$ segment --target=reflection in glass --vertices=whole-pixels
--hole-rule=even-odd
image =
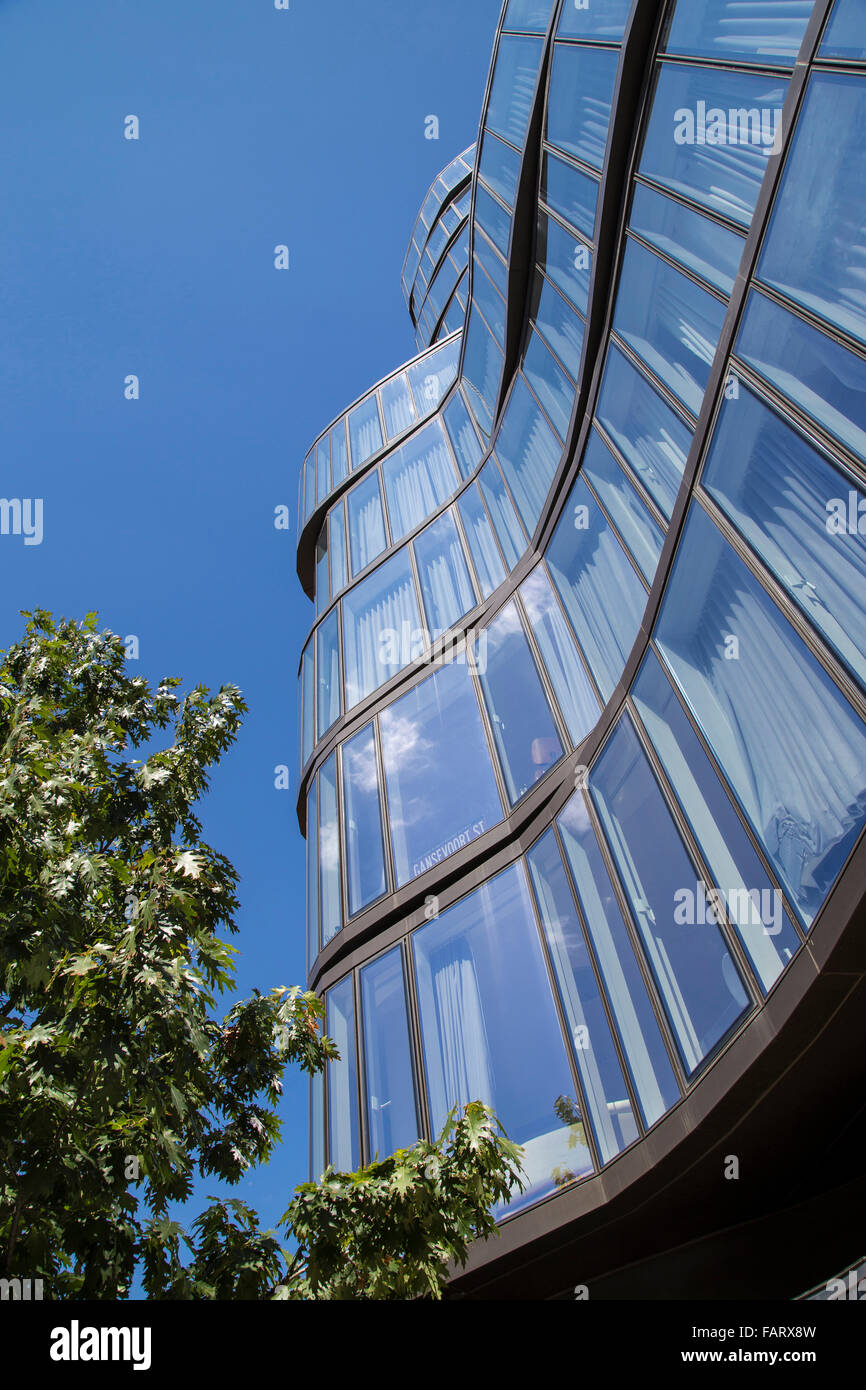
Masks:
[[[671,516],[691,444],[691,432],[626,356],[612,343],[609,349],[597,411],[597,418],[646,489],[667,517]]]
[[[579,380],[584,333],[584,323],[581,317],[550,283],[537,274],[534,288],[530,312],[535,319],[536,325],[558,357],[560,361],[575,382]]]
[[[547,137],[551,143],[601,171],[603,165],[610,115],[619,56],[618,51],[555,43],[549,93]]]
[[[448,342],[418,362],[409,366],[407,372],[419,418],[424,418],[434,410],[451,386],[456,378],[460,349],[460,338]]]
[[[488,328],[473,305],[468,321],[463,376],[464,386],[472,389],[470,400],[477,417],[479,405],[482,412],[479,422],[489,434],[492,425],[504,360],[503,353],[492,337]]]
[[[688,1073],[694,1070],[749,1006],[749,1000],[721,929],[711,915],[703,916],[699,909],[699,880],[628,717],[623,717],[590,775],[590,785],[662,999]]]
[[[616,43],[622,39],[633,0],[592,0],[579,6],[567,0],[563,6],[557,33],[558,37],[572,37],[585,40],[591,38]]]
[[[587,310],[592,261],[591,252],[585,244],[544,212],[540,212],[538,219],[537,261],[548,276],[571,300],[584,316]]]
[[[531,535],[537,525],[560,458],[561,450],[559,443],[522,378],[518,378],[510,395],[496,443],[496,454],[527,532]]]
[[[541,39],[505,36],[500,39],[495,61],[495,69],[486,122],[488,127],[519,147],[523,147],[542,50]]]
[[[650,121],[645,139],[639,172],[744,226],[749,226],[769,156],[781,134],[781,117],[788,82],[775,77],[667,63],[660,67]]]
[[[581,661],[568,623],[555,597],[543,564],[537,567],[524,582],[519,591],[548,676],[552,684],[574,747],[584,739],[597,722],[601,709],[585,667]]]
[[[703,484],[802,611],[847,664],[862,686],[866,687],[866,536],[858,530],[859,517],[866,516],[866,489],[834,467],[797,432],[742,386],[739,400],[725,402],[703,473]]]
[[[866,728],[770,598],[698,505],[693,503],[656,628],[657,644],[779,879],[807,927],[812,922],[848,858],[866,821]]]
[[[383,442],[377,399],[375,393],[351,411],[348,417],[348,425],[351,444],[351,458],[352,468],[356,469],[382,448]]]
[[[506,144],[491,132],[487,131],[484,136],[481,161],[479,167],[479,175],[491,189],[501,197],[512,208],[514,204],[521,158],[519,153]]]
[[[699,412],[725,315],[725,305],[634,241],[629,241],[623,266],[613,327],[632,349],[696,416]]]
[[[420,1138],[411,1061],[411,1049],[401,950],[398,946],[360,971],[360,982],[369,1160],[374,1161],[383,1159],[400,1149],[411,1147]]]
[[[507,1212],[523,1207],[563,1183],[592,1171],[592,1164],[582,1120],[565,1125],[556,1112],[573,1087],[523,867],[516,864],[414,933],[412,937],[431,1121],[434,1133],[440,1130],[451,1109],[479,1099],[493,1109],[510,1138],[524,1147],[524,1163],[530,1188],[522,1197],[516,1193]],[[515,1001],[519,999],[521,1027],[515,1028]]]
[[[659,562],[664,536],[624,471],[615,460],[597,432],[592,430],[587,444],[582,471],[648,582],[652,583]]]
[[[742,0],[678,0],[664,48],[667,52],[730,61],[794,65],[813,6],[811,0],[750,0],[745,6]]]
[[[565,440],[574,402],[574,387],[538,333],[533,329],[523,358],[523,371],[534,392],[561,439]]]
[[[428,628],[432,640],[451,628],[475,605],[476,599],[463,548],[450,509],[418,535],[414,543],[414,548]]]
[[[749,297],[735,348],[736,354],[839,440],[866,462],[866,362],[830,337],[760,293],[754,291]]]
[[[320,625],[317,632],[316,662],[317,678],[317,738],[321,738],[340,716],[342,709],[339,658],[338,609],[334,608],[328,616]]]
[[[495,458],[491,458],[479,474],[479,481],[509,572],[512,570],[526,549],[527,541],[520,522],[505,486]]]
[[[443,418],[454,452],[460,472],[464,480],[470,477],[480,463],[482,456],[481,446],[462,397],[459,391],[454,394],[443,412]]]
[[[346,432],[346,420],[342,419],[332,428],[330,437],[332,466],[332,489],[338,486],[348,477],[349,467],[348,448]]]
[[[477,486],[473,485],[462,494],[458,501],[458,508],[471,555],[482,597],[486,598],[505,580],[505,571],[490,520]]]
[[[318,1073],[310,1078],[310,1181],[318,1182],[325,1168],[324,1141],[325,1122],[324,1113],[324,1078],[322,1073]]]
[[[393,439],[411,426],[415,419],[415,410],[406,376],[401,374],[394,377],[384,384],[381,389],[381,396],[387,434],[389,439]]]
[[[527,856],[531,879],[574,1046],[574,1054],[602,1162],[609,1162],[617,1153],[640,1136],[627,1087],[614,1044],[591,959],[579,921],[554,831],[550,828]]]
[[[347,582],[346,545],[345,516],[342,501],[331,513],[329,518],[330,536],[331,596],[335,597],[345,586]]]
[[[441,424],[437,418],[416,434],[405,444],[387,457],[381,466],[393,544],[418,526],[451,495],[459,482]]]
[[[721,889],[729,920],[733,921],[765,994],[799,947],[800,940],[756,852],[655,655],[650,650],[632,693],[644,724],[699,843],[716,885]]]
[[[382,507],[378,471],[374,471],[347,494],[351,568],[353,577],[369,565],[387,546],[384,518]]]
[[[402,886],[465,846],[501,820],[501,805],[472,678],[465,660],[444,665],[379,715],[397,885]]]
[[[817,72],[811,77],[771,219],[757,273],[762,280],[866,344],[866,299],[863,292],[863,266],[866,255],[866,142],[862,139],[866,123],[866,84],[861,77]]]
[[[820,51],[821,58],[834,57],[852,59],[866,59],[866,3],[862,0],[836,0]]]
[[[357,1067],[354,1013],[353,980],[351,976],[327,992],[327,1031],[339,1050],[340,1060],[328,1063],[329,1163],[340,1172],[354,1172],[361,1164],[358,1120]]]
[[[647,599],[646,593],[623,548],[583,479],[579,477],[546,553],[549,571],[562,599],[579,642],[604,700],[609,700],[622,676],[628,656],[635,641]]]
[[[512,600],[487,628],[478,664],[481,684],[510,801],[513,806],[562,757],[563,751],[551,710],[515,604]]]
[[[407,547],[395,554],[342,599],[346,694],[346,710],[350,709],[420,654],[424,645],[419,612]]]
[[[581,908],[646,1125],[652,1125],[678,1101],[680,1093],[664,1042],[604,860],[582,796],[578,791],[570,800],[558,822]]]
[[[541,198],[554,211],[588,237],[593,238],[598,192],[598,180],[577,169],[566,160],[550,152],[544,152],[543,159]]]
[[[317,504],[321,504],[326,498],[331,488],[330,475],[330,453],[329,438],[327,434],[318,444],[316,450],[317,494]]]
[[[318,836],[316,780],[315,777],[310,786],[306,802],[306,909],[307,931],[307,968],[309,973],[320,949],[318,918]]]
[[[740,234],[644,185],[636,184],[630,219],[630,227],[658,250],[677,261],[726,295],[731,293],[744,248],[744,239]]]
[[[511,219],[509,214],[496,199],[491,196],[482,185],[478,185],[476,191],[475,210],[476,222],[484,231],[506,260],[508,255],[511,227]]]
[[[384,843],[380,801],[379,774],[373,725],[371,724],[342,746],[343,795],[349,915],[353,916],[385,892],[387,887],[384,852]]]
[[[336,752],[333,752],[318,774],[319,843],[321,925],[323,945],[327,944],[342,929],[340,850],[338,822]]]
[[[312,753],[315,741],[315,665],[312,641],[310,642],[304,653],[302,665],[303,716],[302,721],[303,736],[302,741],[302,766],[306,765]]]

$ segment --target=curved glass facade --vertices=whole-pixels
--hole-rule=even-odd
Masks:
[[[597,0],[587,7],[513,0],[505,6],[480,128],[468,216],[466,322],[450,381],[420,424],[378,393],[380,434],[369,467],[326,513],[315,568],[317,623],[301,661],[301,817],[307,826],[309,980],[325,990],[343,1056],[314,1096],[313,1168],[369,1158],[439,1129],[449,1108],[484,1099],[525,1149],[531,1187],[503,1218],[587,1179],[632,1147],[698,1088],[712,1065],[753,1023],[840,893],[866,825],[866,198],[861,132],[866,121],[866,63],[854,0],[830,4],[669,0],[647,46],[647,5]],[[427,200],[404,269],[404,292],[417,303],[419,265],[453,191],[453,171]],[[329,493],[308,480],[313,512]]]

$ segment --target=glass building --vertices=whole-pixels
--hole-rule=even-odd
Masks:
[[[300,481],[298,575],[316,610],[300,666],[300,825],[306,837],[309,984],[323,993],[341,1059],[312,1087],[311,1170],[348,1169],[438,1133],[451,1107],[483,1099],[524,1149],[528,1188],[500,1212],[500,1238],[477,1249],[452,1289],[469,1298],[567,1298],[581,1285],[600,1298],[793,1297],[862,1254],[866,1137],[863,1100],[866,980],[866,0],[509,0],[503,7],[477,141],[434,182],[415,224],[401,279],[420,353],[331,423],[307,454]]]

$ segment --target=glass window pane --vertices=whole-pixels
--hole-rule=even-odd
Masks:
[[[513,806],[562,756],[563,750],[549,705],[515,603],[511,601],[487,628],[477,648],[476,661],[510,802]]]
[[[575,388],[547,347],[542,338],[532,329],[529,343],[524,355],[523,370],[535,393],[562,440],[566,438],[575,396]]]
[[[327,530],[327,524],[323,528],[316,546],[315,559],[315,609],[317,617],[322,613],[329,603],[329,576]]]
[[[473,389],[470,399],[478,419],[478,404],[483,412],[478,422],[489,432],[492,426],[504,361],[503,352],[495,342],[482,318],[473,307],[468,322],[463,377],[464,385]]]
[[[338,612],[335,607],[318,629],[316,666],[317,674],[317,735],[320,740],[340,716],[342,709],[339,661]]]
[[[736,354],[855,453],[866,461],[866,362],[822,332],[763,295],[753,292],[749,297],[735,348]]]
[[[404,548],[395,554],[342,599],[346,694],[346,710],[350,709],[418,656],[423,648],[423,638],[418,646],[421,624],[408,550]]]
[[[342,591],[347,581],[345,518],[344,508],[342,502],[331,512],[329,520],[330,536],[331,592],[333,598]]]
[[[558,821],[566,856],[628,1066],[646,1124],[652,1125],[679,1100],[679,1089],[648,992],[581,793],[574,794]]]
[[[731,294],[745,243],[740,235],[648,187],[636,184],[629,226],[655,247],[690,270],[727,295]]]
[[[733,922],[765,992],[769,990],[801,943],[785,911],[782,896],[774,887],[655,655],[649,652],[632,693],[642,719],[703,852],[717,887],[721,890],[729,919]],[[682,906],[694,906],[696,915],[705,919],[711,910],[699,891]]]
[[[380,801],[379,774],[373,725],[371,724],[342,746],[342,766],[345,838],[347,862],[349,915],[354,917],[364,906],[385,894],[387,885],[385,867],[383,830]]]
[[[737,797],[776,874],[806,924],[810,925],[850,854],[866,822],[862,769],[866,763],[866,728],[784,617],[699,506],[693,504],[656,629],[658,647]]]
[[[419,525],[454,492],[459,479],[438,418],[416,434],[383,462],[382,469],[393,544]]]
[[[618,41],[622,39],[633,0],[580,0],[565,0],[557,32],[559,37],[573,37],[581,39],[595,38],[608,41]]]
[[[393,439],[411,426],[415,419],[415,410],[406,375],[402,374],[386,382],[381,389],[381,395],[387,434],[389,439]]]
[[[509,572],[513,569],[527,547],[527,540],[495,460],[491,458],[479,474],[479,481]]]
[[[524,1147],[523,1163],[529,1178],[529,1191],[515,1195],[508,1212],[531,1203],[563,1182],[591,1171],[591,1160],[582,1121],[565,1127],[557,1115],[557,1102],[571,1095],[572,1082],[522,865],[513,866],[414,933],[412,938],[432,1127],[438,1133],[451,1109],[477,1099],[491,1107],[511,1139]],[[521,1027],[514,1028],[515,1000],[520,1000]]]
[[[507,296],[507,285],[508,281],[507,268],[504,262],[484,235],[479,232],[475,239],[475,258],[483,267],[492,282],[496,287],[504,300]],[[491,318],[484,312],[489,322],[493,326]]]
[[[486,122],[487,126],[521,148],[526,134],[543,44],[540,39],[503,36],[500,41],[496,57],[496,63]]]
[[[545,213],[539,212],[537,258],[540,267],[547,275],[571,300],[584,316],[587,310],[591,270],[591,252],[587,246]]]
[[[353,1172],[361,1165],[358,1117],[357,1072],[354,1014],[353,981],[351,976],[327,992],[327,1031],[338,1047],[341,1060],[328,1063],[329,1159],[330,1164],[342,1172]]]
[[[307,919],[307,969],[309,974],[320,949],[318,918],[318,874],[319,864],[318,855],[316,782],[314,778],[307,795],[306,808],[306,897]]]
[[[784,62],[792,66],[797,56],[813,6],[812,0],[751,0],[745,5],[742,0],[678,0],[665,45],[666,52],[730,61],[775,63]]]
[[[590,775],[590,784],[654,976],[687,1071],[692,1072],[749,1006],[749,999],[722,932],[715,921],[681,921],[676,914],[683,894],[697,891],[697,875],[628,717],[623,718]]]
[[[607,1162],[640,1135],[602,1001],[597,980],[577,914],[555,834],[551,828],[527,856],[530,874],[574,1047],[574,1053],[602,1161]]]
[[[839,471],[750,392],[741,387],[740,399],[725,402],[704,471],[703,484],[806,616],[849,667],[862,686],[866,686],[866,520],[860,531],[860,517],[866,517],[866,490],[857,488],[853,478]]]
[[[539,33],[546,33],[551,10],[549,0],[509,0],[508,6],[503,24],[503,29]]]
[[[319,443],[316,450],[317,490],[317,504],[321,504],[326,498],[330,490],[330,452],[329,437],[325,436]]]
[[[465,662],[454,662],[442,667],[380,713],[380,723],[397,885],[401,886],[433,867],[501,821],[502,810],[472,677]]]
[[[681,481],[692,438],[691,432],[631,362],[614,344],[610,345],[597,411],[597,419],[604,427],[627,462],[666,516],[670,517]]]
[[[582,470],[648,582],[652,583],[659,562],[664,536],[626,475],[597,432],[593,430],[588,441]]]
[[[318,1182],[325,1168],[324,1143],[325,1122],[324,1117],[324,1078],[320,1072],[310,1078],[310,1181]]]
[[[459,499],[458,506],[464,531],[467,539],[482,597],[486,598],[505,580],[505,571],[490,520],[476,485],[472,485]]]
[[[863,289],[863,267],[866,256],[866,145],[862,134],[866,126],[866,84],[860,76],[820,73],[811,77],[757,270],[760,278],[866,344],[866,296]]]
[[[377,399],[375,392],[348,415],[348,424],[351,443],[351,468],[356,469],[382,448],[383,442]]]
[[[539,565],[523,583],[519,591],[547,673],[553,687],[574,747],[578,745],[594,727],[602,711],[584,666],[580,659],[574,639],[563,612],[555,597],[543,565]]]
[[[348,493],[347,498],[351,567],[353,577],[373,561],[387,546],[379,483],[378,469],[372,473]]]
[[[589,237],[593,238],[598,192],[598,181],[552,153],[544,152],[541,197],[550,207],[572,225]]]
[[[632,349],[695,415],[699,413],[725,314],[725,305],[635,242],[629,240],[618,292],[614,328]]]
[[[659,70],[654,103],[640,163],[641,173],[745,226],[749,226],[768,159],[781,137],[781,117],[788,81],[772,77],[665,63]]]
[[[476,599],[463,548],[452,514],[449,510],[422,532],[414,543],[414,547],[430,639],[434,641],[452,627],[475,606]]]
[[[336,752],[330,756],[318,775],[319,846],[321,922],[323,944],[327,945],[342,928],[340,851],[338,822]]]
[[[536,277],[530,314],[535,318],[537,326],[574,381],[579,380],[584,333],[584,321],[550,283],[540,276]]]
[[[482,185],[476,187],[475,212],[477,225],[481,227],[506,259],[508,254],[511,226],[511,219],[508,213],[497,200],[490,195]]]
[[[436,408],[456,378],[460,348],[460,339],[445,344],[417,363],[408,367],[408,375],[419,417],[424,418]]]
[[[836,0],[820,51],[821,57],[836,57],[852,59],[866,59],[866,0]]]
[[[462,478],[467,480],[478,466],[482,457],[482,449],[461,394],[457,391],[443,411],[443,417]]]
[[[302,766],[305,766],[312,754],[315,741],[315,667],[313,642],[310,642],[304,652],[302,674],[303,698],[303,741]]]
[[[305,461],[304,478],[304,519],[308,519],[315,508],[316,502],[316,480],[315,455],[311,452]]]
[[[496,341],[500,344],[504,343],[505,337],[506,308],[504,300],[478,261],[476,256],[473,280],[473,303],[483,315]]]
[[[336,488],[348,475],[349,470],[348,449],[346,433],[346,420],[342,419],[331,431],[332,487]]]
[[[492,132],[487,131],[484,136],[481,161],[479,167],[479,175],[492,190],[498,194],[512,208],[514,203],[520,167],[520,157],[518,153],[499,139]]]
[[[382,1160],[399,1150],[413,1146],[420,1138],[411,1059],[411,1046],[401,951],[398,947],[360,971],[361,1002],[363,1026],[367,1127],[371,1161]]]
[[[619,53],[615,51],[558,43],[554,47],[548,106],[548,124],[547,137],[551,143],[600,170],[603,166]]]
[[[535,531],[561,455],[561,446],[521,377],[516,384],[510,395],[496,443],[497,457],[528,535]]]
[[[605,702],[610,698],[623,673],[626,662],[635,641],[647,600],[647,595],[623,548],[582,478],[578,478],[567,506],[547,549],[546,556],[551,576],[561,596],[577,636]]]

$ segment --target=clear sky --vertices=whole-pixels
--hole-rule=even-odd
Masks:
[[[25,546],[24,536],[0,535],[0,648],[21,634],[20,609],[40,607],[74,618],[97,609],[104,625],[139,640],[138,673],[241,686],[251,708],[241,739],[217,773],[203,812],[206,837],[242,874],[239,989],[303,982],[304,846],[296,821],[297,662],[313,614],[294,574],[298,467],[317,432],[367,388],[413,354],[414,342],[398,279],[412,226],[432,178],[476,137],[500,0],[291,0],[287,12],[264,0],[0,0],[0,495],[44,500],[43,542]],[[237,1190],[274,1224],[307,1171],[306,1082],[288,1076],[283,1147],[272,1163]],[[285,502],[291,509],[292,531],[274,530],[274,508]],[[291,767],[291,791],[275,790],[275,767]],[[274,269],[274,247],[289,245],[291,269]],[[425,117],[439,116],[440,140],[425,140]],[[123,396],[129,374],[140,377],[140,399]],[[123,138],[129,115],[140,119],[140,139]]]

